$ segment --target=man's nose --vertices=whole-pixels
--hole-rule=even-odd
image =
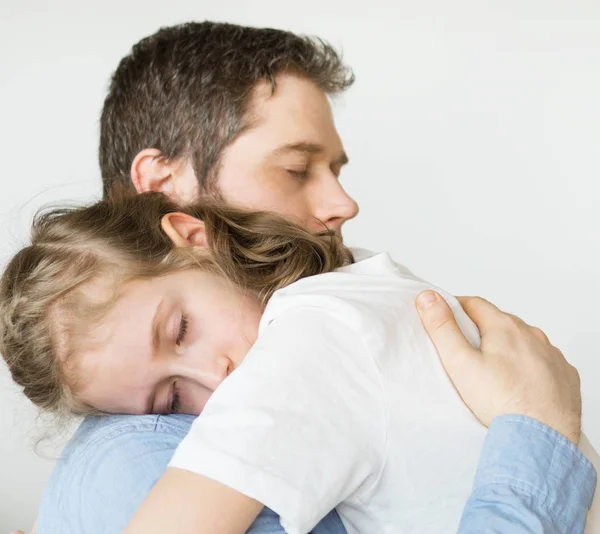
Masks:
[[[358,213],[358,204],[348,195],[335,175],[332,173],[323,178],[318,195],[318,204],[315,215],[317,219],[326,225],[326,227],[339,233],[343,224],[347,221],[355,217]]]

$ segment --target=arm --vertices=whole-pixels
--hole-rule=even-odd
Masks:
[[[516,317],[505,314],[486,301],[475,298],[460,298],[461,303],[480,330],[482,337],[480,349],[474,349],[462,335],[448,306],[436,293],[426,292],[416,301],[422,321],[436,347],[446,370],[463,400],[479,420],[490,428],[480,460],[473,492],[464,510],[459,534],[468,534],[495,527],[495,532],[528,533],[576,533],[583,532],[596,485],[596,470],[576,447],[581,435],[581,399],[578,373],[540,330],[529,326]]]
[[[194,532],[194,534],[211,533],[229,534],[246,532],[250,524],[256,519],[251,532],[284,534],[278,516],[259,503],[213,480],[176,468],[168,468],[163,478],[158,482],[150,496],[144,502],[126,530],[125,534],[138,532],[143,533],[152,532],[151,528],[163,532],[173,532],[172,518],[168,518],[162,523],[156,523],[151,511],[155,509],[167,508],[174,511],[173,515],[178,517],[177,528],[182,531]],[[346,534],[346,530],[334,509],[313,529],[312,534]],[[206,503],[205,507],[200,508],[197,503]],[[262,509],[261,516],[255,518]],[[147,518],[152,521],[149,526]]]
[[[156,485],[133,517],[123,534],[177,532],[192,532],[196,534],[244,534],[263,508],[262,504],[214,480],[177,468],[168,468],[165,474]]]

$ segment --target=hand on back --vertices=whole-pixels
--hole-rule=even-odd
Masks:
[[[569,364],[560,350],[553,346],[541,330],[527,324],[517,317],[504,313],[486,300],[476,297],[459,297],[460,304],[478,327],[481,335],[481,349],[474,349],[462,334],[447,303],[436,292],[426,291],[417,298],[417,307],[423,323],[439,354],[446,371],[464,402],[484,425],[488,426],[496,416],[511,414],[524,415],[547,425],[578,445],[581,433],[581,399],[579,374],[575,368]],[[427,296],[434,299],[427,302]]]

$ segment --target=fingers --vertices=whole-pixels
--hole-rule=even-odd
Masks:
[[[444,299],[434,291],[428,290],[419,294],[417,298],[417,307],[421,320],[439,355],[446,370],[450,373],[450,368],[455,365],[460,357],[475,351],[461,331],[450,308]]]
[[[502,311],[490,302],[480,297],[457,297],[457,299],[467,314],[468,314],[478,327],[482,336],[488,330],[488,326],[497,326],[501,317],[512,319],[515,325],[526,329],[538,339],[542,343],[549,346],[551,343],[546,334],[539,328],[532,326],[525,322],[519,317]]]
[[[478,328],[482,337],[483,337],[490,327],[497,327],[502,321],[510,316],[502,311],[490,302],[480,297],[466,297],[457,297],[457,299],[469,317],[471,318]]]

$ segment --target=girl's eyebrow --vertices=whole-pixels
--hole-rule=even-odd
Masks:
[[[159,303],[156,308],[152,322],[152,342],[153,352],[155,352],[159,349],[160,345],[161,338],[160,334],[161,326],[161,309],[164,301],[164,297]]]

